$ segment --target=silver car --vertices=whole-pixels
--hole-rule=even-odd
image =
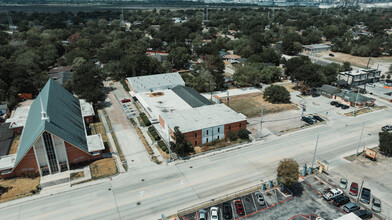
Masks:
[[[204,209],[200,209],[198,212],[198,220],[207,220],[206,215],[206,211]]]
[[[380,213],[381,211],[381,200],[377,199],[378,198],[373,198],[372,207],[371,209],[375,212]]]
[[[341,177],[339,185],[341,187],[339,188],[346,189],[348,184],[348,180],[346,178],[342,178]]]
[[[265,205],[265,201],[263,196],[261,192],[255,192],[254,194],[256,202],[258,205],[263,206]]]

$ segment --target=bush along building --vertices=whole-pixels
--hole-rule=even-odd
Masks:
[[[186,86],[179,73],[170,73],[166,74],[161,74],[145,76],[127,78],[128,85],[135,100],[138,100],[143,107],[145,111],[150,117],[153,124],[160,124],[156,128],[159,133],[164,137],[168,138],[173,136],[174,128],[177,126],[182,133],[186,136],[188,141],[194,146],[202,145],[213,141],[227,138],[230,131],[237,133],[240,129],[246,129],[247,120],[245,115],[236,112],[224,104],[215,104],[191,88]]]
[[[85,121],[82,113],[80,101],[65,89],[51,79],[49,80],[32,104],[29,110],[26,122],[23,128],[19,146],[16,154],[8,155],[0,158],[0,178],[6,178],[23,175],[29,173],[34,173],[42,176],[49,175],[70,170],[71,166],[77,164],[94,160],[101,158],[104,147],[102,140],[101,135],[87,135]]]

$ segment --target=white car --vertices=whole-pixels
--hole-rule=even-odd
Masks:
[[[343,191],[337,188],[333,189],[325,193],[324,193],[323,197],[328,201],[337,197],[343,194]]]
[[[218,211],[218,207],[211,207],[210,209],[210,213],[209,217],[211,217],[208,219],[213,220],[219,220]]]

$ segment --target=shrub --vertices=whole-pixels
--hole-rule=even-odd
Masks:
[[[247,130],[245,129],[240,129],[238,133],[238,136],[239,138],[244,140],[249,139],[249,134]]]
[[[237,134],[233,131],[230,131],[228,135],[230,141],[236,141],[238,138]]]
[[[148,118],[145,113],[141,112],[143,113],[140,113],[140,116],[143,121],[145,125],[146,126],[150,126],[151,124],[150,120]]]
[[[157,141],[161,139],[156,130],[155,127],[151,126],[148,128],[148,130],[149,132],[155,141]]]
[[[123,86],[126,91],[129,92],[130,90],[127,84],[124,79],[120,79],[120,82]]]
[[[158,145],[165,153],[169,153],[169,150],[164,142],[165,141],[160,140],[158,141]]]

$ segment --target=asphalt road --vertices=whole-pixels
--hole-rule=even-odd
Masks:
[[[239,149],[225,151],[201,156],[185,161],[179,161],[166,165],[157,165],[150,161],[141,161],[140,163],[147,166],[130,165],[129,171],[103,183],[58,194],[16,204],[12,203],[6,203],[0,204],[1,219],[159,219],[162,213],[167,215],[174,214],[180,209],[257,184],[262,180],[274,179],[277,165],[284,158],[291,157],[297,160],[300,165],[311,163],[317,134],[320,136],[316,159],[328,161],[331,169],[335,169],[348,163],[342,157],[354,153],[357,145],[363,123],[366,120],[366,125],[362,141],[363,145],[377,144],[380,127],[385,124],[391,114],[389,109],[352,118],[342,116],[330,121],[325,125],[313,127],[268,140],[261,141]],[[132,143],[128,143],[122,147],[132,147]]]

